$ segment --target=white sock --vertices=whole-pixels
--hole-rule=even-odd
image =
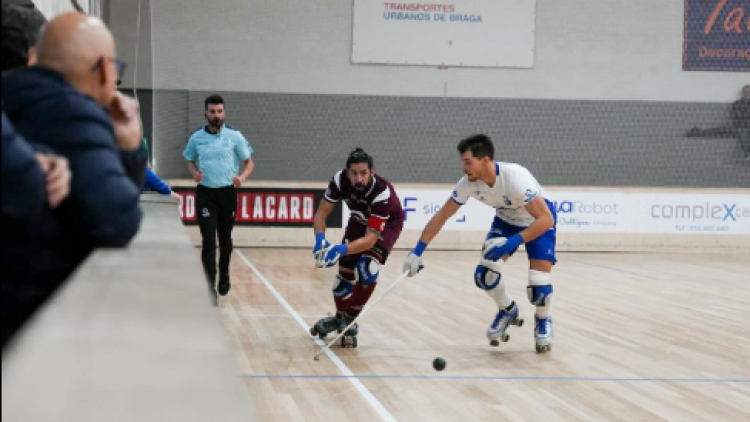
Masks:
[[[512,300],[511,296],[507,292],[505,283],[501,276],[500,282],[498,284],[495,288],[490,290],[486,290],[486,293],[495,301],[499,308],[504,309],[508,308],[511,304]]]

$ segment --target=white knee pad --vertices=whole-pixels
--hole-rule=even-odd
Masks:
[[[553,291],[551,283],[551,274],[545,272],[534,270],[529,270],[529,284],[527,288],[527,294],[531,303],[537,306],[545,306],[550,305]]]

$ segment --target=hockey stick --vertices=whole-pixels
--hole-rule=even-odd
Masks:
[[[401,274],[398,279],[394,282],[389,287],[376,301],[372,303],[365,309],[344,329],[330,342],[319,351],[314,357],[314,361],[318,361],[321,355],[328,349],[340,338],[356,323],[367,313],[373,308],[386,296],[403,280],[404,280],[408,274],[408,271]]]

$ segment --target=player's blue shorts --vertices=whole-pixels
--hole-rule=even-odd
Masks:
[[[545,200],[552,214],[555,224],[552,228],[534,240],[525,244],[528,257],[531,260],[543,260],[552,262],[553,264],[557,262],[555,252],[557,215],[553,204],[549,201]],[[508,238],[520,232],[526,228],[512,225],[504,221],[497,217],[495,217],[489,232],[487,236],[487,240],[500,237]],[[514,254],[516,250],[513,250],[510,255]]]

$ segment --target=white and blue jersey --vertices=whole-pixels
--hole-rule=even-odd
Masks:
[[[535,219],[528,211],[526,207],[531,201],[540,196],[546,201],[556,223],[557,219],[553,204],[533,175],[524,167],[515,163],[495,162],[496,180],[492,188],[481,180],[471,182],[466,175],[457,184],[452,194],[452,198],[457,204],[462,205],[472,198],[496,209],[496,215],[487,237],[488,239],[498,237],[509,237],[521,231],[533,223]],[[555,226],[541,236],[525,245],[530,259],[540,259],[555,262]]]
[[[192,162],[198,161],[197,166],[200,171],[204,173],[204,177],[200,184],[209,188],[219,188],[233,185],[232,178],[239,174],[240,163],[251,158],[253,150],[249,143],[239,131],[228,125],[223,125],[219,131],[215,134],[208,132],[205,127],[198,128],[190,137],[183,153],[185,159]]]

